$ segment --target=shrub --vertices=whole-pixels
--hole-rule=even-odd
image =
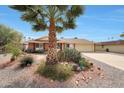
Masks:
[[[13,56],[13,57],[17,57],[21,54],[21,50],[18,48],[13,48],[11,51],[11,52]]]
[[[42,73],[43,76],[50,78],[54,80],[57,79],[57,71],[56,66],[58,65],[45,65],[45,66]]]
[[[40,63],[36,72],[39,72],[37,73],[42,74],[45,67],[45,61],[41,61],[41,63]]]
[[[11,53],[12,54],[11,61],[13,61],[22,53],[21,49],[17,46],[11,43],[7,44],[5,47],[7,52]]]
[[[33,61],[33,58],[29,56],[25,56],[27,57],[23,57],[20,62],[20,66],[23,67],[25,67],[29,65],[32,65]]]
[[[81,58],[80,62],[79,60],[79,65],[82,71],[84,69],[82,68],[88,69],[92,66],[88,61],[87,62],[85,58]]]
[[[57,67],[57,76],[58,80],[67,80],[71,75],[72,77],[73,72],[72,71],[72,65],[70,64],[65,63],[63,64],[58,64]]]
[[[80,52],[79,52],[75,49],[69,49],[67,48],[63,50],[58,52],[57,57],[58,55],[58,59],[60,62],[64,62],[64,61],[68,62],[72,62],[79,63],[80,58],[81,60],[81,56]]]
[[[72,70],[72,66],[69,64],[65,63],[61,64],[63,63],[60,63],[52,65],[44,65],[44,63],[41,63],[39,67],[38,68],[37,72],[41,75],[43,75],[45,77],[55,80],[63,81],[68,79],[68,78],[72,76],[73,72]]]

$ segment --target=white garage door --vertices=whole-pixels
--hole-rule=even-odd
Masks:
[[[75,47],[77,50],[83,52],[83,51],[86,52],[93,52],[94,50],[94,45],[88,45],[80,44],[76,44]]]

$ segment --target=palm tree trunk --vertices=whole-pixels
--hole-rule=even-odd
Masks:
[[[57,63],[57,51],[56,46],[57,42],[56,35],[55,27],[55,23],[53,18],[51,18],[50,21],[49,34],[49,47],[48,45],[49,49],[48,47],[47,61],[46,64],[48,65],[52,65],[56,63]]]

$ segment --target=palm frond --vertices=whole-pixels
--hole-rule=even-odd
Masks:
[[[67,19],[69,20],[63,23],[63,27],[65,27],[65,29],[75,29],[76,27],[75,20],[73,19]]]
[[[63,23],[64,21],[65,20],[61,17],[60,17],[56,19],[56,22],[59,23]]]
[[[45,24],[40,23],[38,24],[32,25],[32,27],[33,31],[37,31],[35,32],[41,31],[45,31],[47,29],[47,25]]]
[[[10,5],[9,7],[13,9],[17,10],[21,12],[23,12],[27,10],[27,5]]]
[[[22,20],[23,20],[30,23],[31,24],[34,31],[36,31],[45,30],[49,28],[48,25],[50,26],[50,19],[53,18],[54,18],[55,22],[54,25],[55,23],[56,29],[55,27],[56,32],[61,32],[65,29],[74,29],[76,26],[76,21],[75,23],[76,18],[80,16],[80,15],[84,13],[84,7],[79,5],[10,5],[12,6],[8,6],[11,8],[20,11],[18,12],[22,12],[22,17],[21,15]],[[46,22],[48,21],[49,23]]]
[[[56,32],[58,33],[62,33],[64,29],[64,28],[60,26],[56,26]]]
[[[56,5],[56,6],[59,10],[60,11],[62,12],[68,9],[68,5]]]
[[[33,13],[29,12],[31,13],[28,12],[24,14],[21,16],[22,21],[23,20],[29,22],[33,22],[37,19],[38,13],[35,13],[31,12]]]
[[[73,5],[71,8],[70,13],[71,11],[71,15],[74,15],[72,16],[77,17],[81,15],[81,13],[82,15],[84,11],[84,7],[79,5]]]

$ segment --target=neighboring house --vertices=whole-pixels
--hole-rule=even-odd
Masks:
[[[63,39],[57,40],[57,49],[61,49],[61,50],[65,48],[74,48],[78,50],[78,51],[85,52],[93,52],[94,50],[94,43],[91,41],[87,41],[89,40],[74,38],[76,39]],[[48,49],[48,37],[46,36],[33,40],[31,40],[27,42],[24,44],[25,50],[27,50],[31,52],[40,51],[47,51]]]
[[[124,53],[124,40],[116,40],[118,41],[114,41],[100,42],[95,44],[95,50],[98,51],[107,51],[111,52]]]

